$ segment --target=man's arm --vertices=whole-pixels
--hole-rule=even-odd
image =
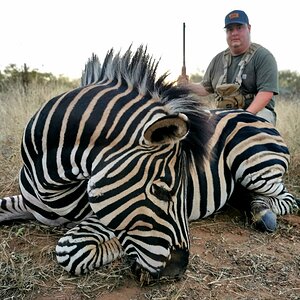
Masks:
[[[256,114],[261,110],[266,107],[266,105],[270,102],[271,98],[272,100],[273,92],[267,91],[262,91],[258,92],[252,102],[246,110],[254,114]]]

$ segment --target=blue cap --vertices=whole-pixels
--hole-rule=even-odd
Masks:
[[[238,10],[234,10],[227,14],[225,18],[225,29],[228,25],[235,24],[245,24],[249,25],[249,21],[248,17],[244,11]]]

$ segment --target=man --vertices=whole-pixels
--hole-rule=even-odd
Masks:
[[[200,84],[193,83],[189,83],[187,75],[178,77],[178,85],[187,85],[192,91],[200,96],[207,96],[208,94],[215,93],[217,102],[217,107],[222,108],[242,108],[252,113],[262,117],[275,125],[276,121],[274,95],[278,94],[278,73],[276,60],[269,50],[259,45],[251,42],[250,34],[251,28],[248,17],[244,11],[239,10],[235,10],[226,15],[225,20],[226,39],[229,48],[216,55],[210,63]]]

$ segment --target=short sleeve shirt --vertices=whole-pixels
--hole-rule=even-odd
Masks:
[[[264,47],[260,46],[256,51],[251,59],[247,64],[244,69],[242,76],[241,90],[243,94],[251,94],[255,95],[260,91],[272,91],[276,96],[279,92],[278,81],[278,74],[277,63],[271,52]],[[214,93],[219,80],[224,73],[224,64],[223,57],[225,51],[222,51],[213,58],[208,67],[203,78],[202,83],[206,90],[211,93]],[[238,64],[241,60],[244,54],[237,56],[231,56],[231,62],[227,72],[227,83],[234,83]],[[274,110],[274,96],[267,106],[268,109]],[[251,103],[246,103],[246,108]]]

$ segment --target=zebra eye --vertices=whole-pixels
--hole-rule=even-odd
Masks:
[[[159,200],[168,201],[168,202],[172,200],[172,198],[170,192],[162,187],[155,184],[153,184],[152,187],[152,192]]]

